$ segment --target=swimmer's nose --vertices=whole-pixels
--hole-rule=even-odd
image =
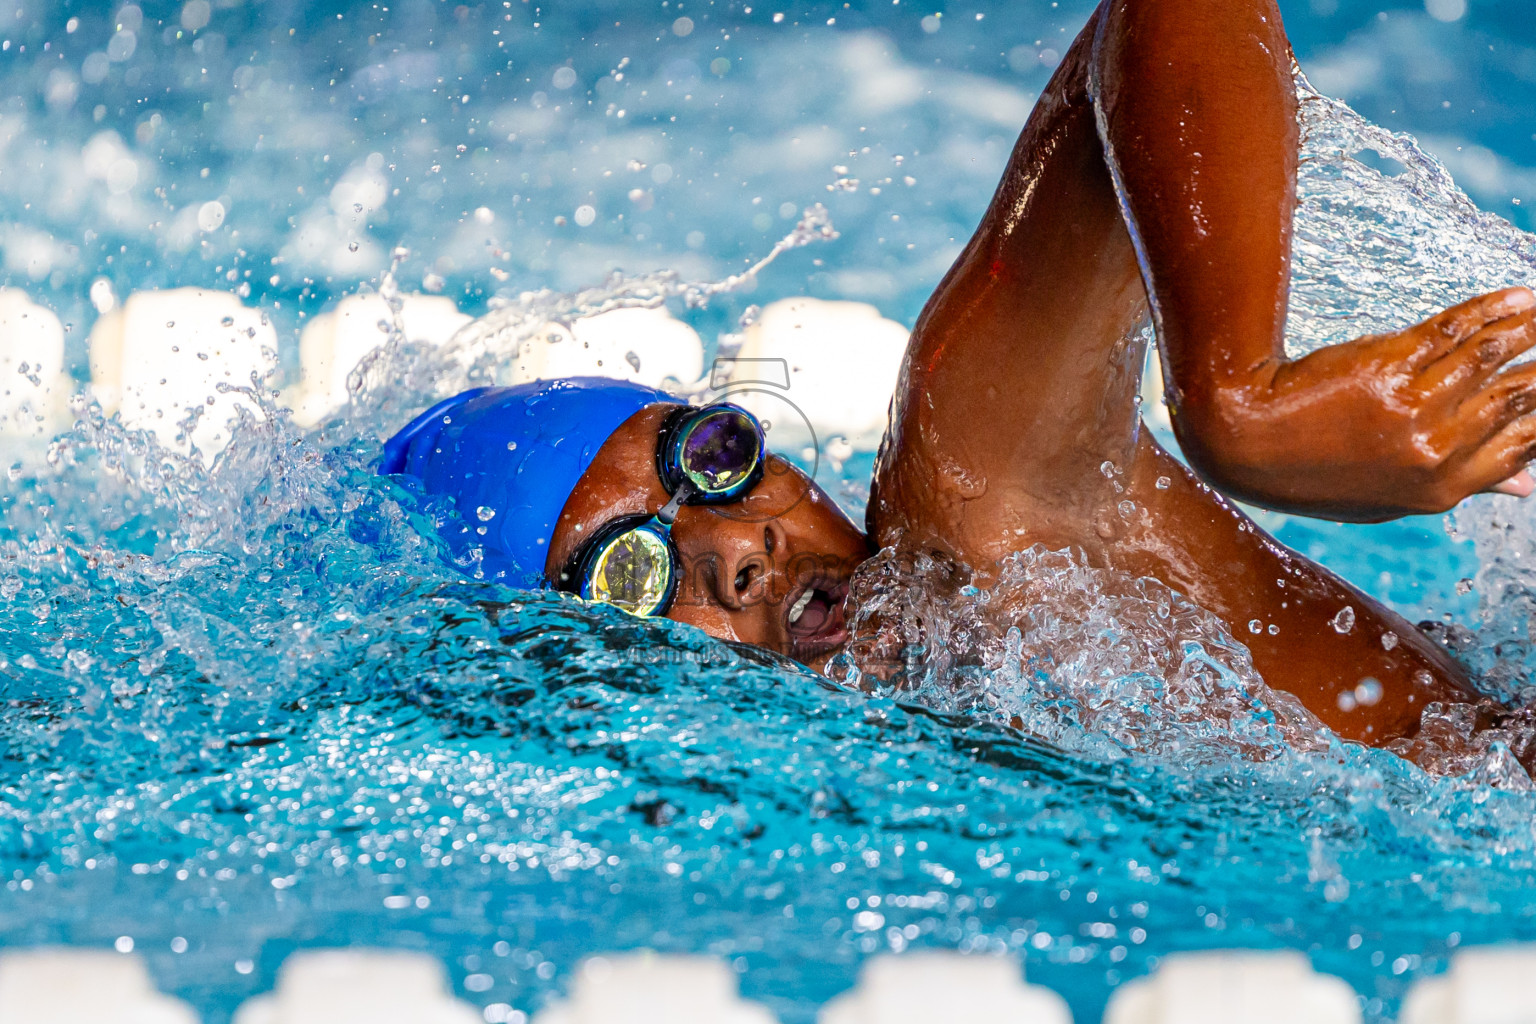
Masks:
[[[760,533],[756,523],[746,524],[749,532],[757,534],[759,542],[754,550],[740,561],[730,584],[737,601],[736,608],[767,602],[774,603],[783,599],[786,586],[784,567],[788,552],[788,539],[784,527],[775,519],[761,525]]]
[[[731,566],[720,577],[722,586],[720,596],[722,603],[733,610],[740,610],[764,599],[772,566],[767,556],[761,553],[753,553]],[[728,570],[735,569],[733,575]]]
[[[685,545],[694,551],[693,559],[698,567],[696,578],[724,608],[737,611],[771,600],[779,571],[787,551],[788,538],[784,527],[775,520],[763,522],[737,518],[715,510],[689,509]]]

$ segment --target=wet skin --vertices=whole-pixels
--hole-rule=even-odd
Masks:
[[[867,525],[875,546],[932,551],[986,574],[1005,556],[1028,545],[1078,548],[1092,564],[1157,578],[1222,617],[1251,649],[1257,669],[1343,737],[1378,745],[1413,735],[1430,702],[1479,702],[1460,667],[1401,617],[1272,539],[1222,496],[1319,518],[1364,522],[1445,510],[1478,490],[1528,495],[1534,487],[1524,469],[1536,449],[1536,367],[1503,369],[1508,360],[1536,344],[1536,295],[1523,288],[1474,299],[1424,324],[1288,360],[1283,350],[1298,139],[1292,59],[1276,5],[1268,0],[1109,0],[1079,36],[1026,125],[983,223],[924,309],[911,339],[876,472]],[[754,557],[766,593],[793,594],[790,555],[821,554],[832,564],[856,557],[864,541],[820,493],[785,516],[768,557],[764,524],[686,508],[677,523],[685,557],[729,567]],[[553,541],[549,567],[556,572],[586,533],[620,513],[657,510],[667,499],[652,469],[658,412],[646,409],[607,442],[566,507]],[[745,602],[737,576],[706,570],[671,615],[715,634],[795,652],[795,640],[771,601]],[[1148,314],[1156,326],[1175,429],[1193,472],[1172,458],[1142,429],[1136,400],[1143,357],[1135,338]],[[770,507],[806,485],[791,471],[772,475],[746,500]],[[1337,699],[1369,676],[1382,682],[1382,700],[1344,712]],[[1355,624],[1343,633],[1331,623],[1348,606]]]
[[[782,458],[771,456],[760,483],[739,501],[722,507],[682,506],[670,531],[682,563],[681,582],[668,617],[698,627],[716,637],[764,646],[819,670],[847,640],[842,604],[852,572],[872,553],[864,535],[820,488]],[[655,514],[670,500],[654,466],[658,435],[671,405],[653,405],[633,415],[604,443],[562,511],[553,535],[545,572],[557,583],[584,541],[611,520],[626,515]]]

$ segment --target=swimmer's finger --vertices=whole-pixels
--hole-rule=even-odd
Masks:
[[[1440,358],[1432,362],[1420,372],[1419,384],[1430,392],[1480,385],[1511,360],[1536,347],[1536,309],[1529,309],[1485,326],[1454,346]]]
[[[1508,370],[1471,397],[1463,402],[1454,419],[1455,429],[1467,443],[1483,443],[1510,423],[1536,410],[1536,364],[1528,364]]]
[[[1536,416],[1527,415],[1509,424],[1501,431],[1469,461],[1467,471],[1469,478],[1466,493],[1498,489],[1503,484],[1513,484],[1514,480],[1536,457]]]
[[[1536,307],[1536,294],[1529,288],[1520,287],[1487,294],[1453,307],[1430,319],[1414,331],[1416,347],[1410,362],[1422,369],[1488,325]]]
[[[1488,493],[1497,493],[1509,495],[1521,498],[1525,498],[1536,492],[1536,479],[1529,470],[1522,470],[1512,477],[1488,489]]]

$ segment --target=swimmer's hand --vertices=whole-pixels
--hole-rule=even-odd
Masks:
[[[1526,467],[1536,455],[1536,364],[1504,368],[1511,360],[1536,346],[1536,294],[1523,287],[1481,296],[1401,332],[1364,338],[1325,348],[1294,361],[1273,361],[1174,403],[1175,427],[1184,450],[1200,473],[1237,498],[1280,510],[1344,521],[1377,522],[1412,514],[1444,512],[1472,493],[1494,491],[1528,497],[1536,486]]]

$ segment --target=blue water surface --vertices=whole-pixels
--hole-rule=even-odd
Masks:
[[[1334,745],[1199,757],[1034,739],[985,720],[854,693],[768,656],[723,646],[690,629],[474,582],[444,563],[432,526],[443,510],[370,471],[382,425],[362,410],[307,435],[278,417],[249,425],[210,472],[91,414],[46,457],[33,453],[0,486],[1,867],[0,943],[133,946],[165,987],[220,1023],[298,947],[354,944],[426,949],[447,961],[458,993],[503,1020],[561,993],[581,956],[631,947],[715,953],[741,969],[743,990],[794,1023],[851,983],[864,956],[917,946],[1011,953],[1093,1022],[1113,987],[1176,949],[1298,948],[1357,988],[1370,1020],[1387,1019],[1414,978],[1442,970],[1456,946],[1536,938],[1536,798],[1476,776],[1435,780],[1389,754]],[[980,216],[1027,110],[1091,8],[1080,0],[973,5],[708,3],[146,3],[128,6],[0,4],[0,282],[25,288],[67,320],[76,375],[85,380],[90,286],[235,288],[273,313],[291,380],[301,323],[380,275],[403,244],[402,283],[448,294],[473,313],[532,289],[588,287],[616,268],[719,279],[764,254],[811,202],[826,202],[841,237],[786,254],[752,291],[679,312],[712,337],[753,305],[797,293],[866,301],[909,324]],[[1313,82],[1390,127],[1419,132],[1484,207],[1525,225],[1536,196],[1532,31],[1517,4],[1478,1],[1455,23],[1433,21],[1421,5],[1312,0],[1283,8]],[[1415,617],[1476,625],[1478,555],[1434,518],[1366,528],[1271,518],[1278,537]],[[386,182],[383,206],[353,210],[346,186],[372,174]],[[216,199],[229,215],[206,233],[187,214]]]

